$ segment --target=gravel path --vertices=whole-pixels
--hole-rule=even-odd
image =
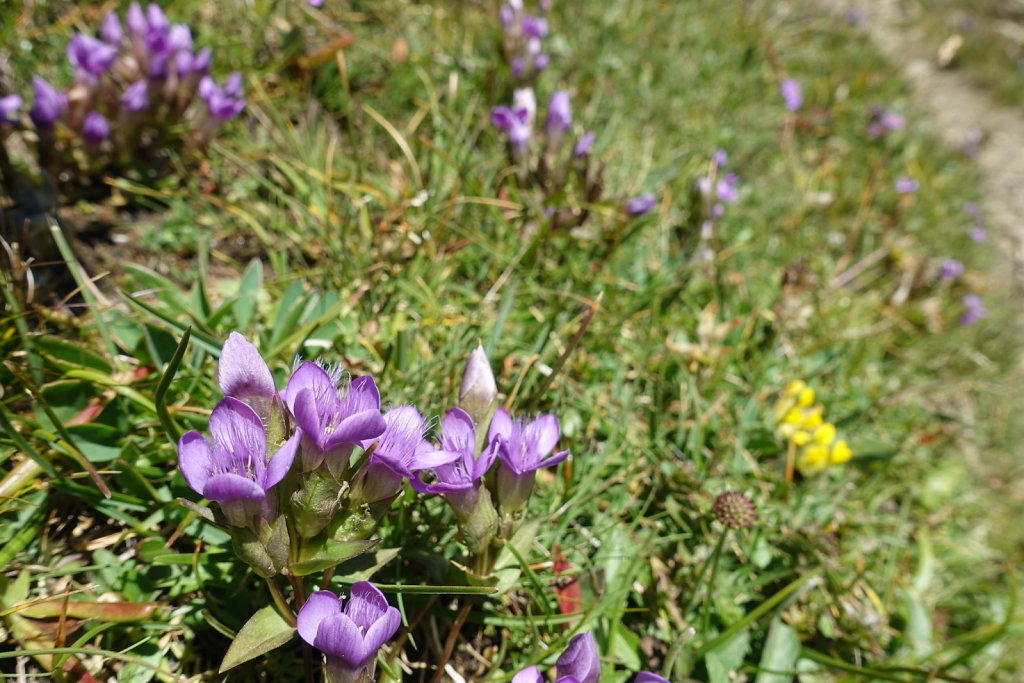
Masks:
[[[873,0],[855,4],[861,27],[890,61],[902,68],[904,75],[912,86],[915,103],[919,109],[930,114],[934,131],[953,147],[962,146],[970,131],[975,129],[983,131],[984,139],[976,159],[983,176],[983,206],[989,222],[990,232],[999,250],[1009,256],[992,275],[994,288],[1000,288],[1012,281],[1015,302],[1024,302],[1024,112],[1002,106],[987,93],[974,86],[961,74],[954,70],[942,70],[936,64],[937,46],[928,44],[903,11],[904,4],[896,0]],[[843,16],[853,5],[846,0],[818,0],[830,12]],[[1024,311],[1024,304],[1017,303],[1019,311]]]

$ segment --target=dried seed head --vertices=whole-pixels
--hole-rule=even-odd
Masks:
[[[749,528],[757,519],[756,509],[752,501],[742,493],[736,492],[727,492],[718,495],[714,501],[712,509],[714,515],[718,521],[727,526],[734,529]]]

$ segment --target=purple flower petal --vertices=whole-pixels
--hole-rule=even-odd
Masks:
[[[198,431],[188,431],[180,437],[178,447],[179,467],[188,485],[201,495],[212,470],[212,454],[209,444]]]
[[[212,501],[222,503],[235,501],[240,499],[253,500],[265,500],[266,492],[258,483],[244,476],[233,473],[215,474],[208,479],[201,494]]]
[[[342,613],[329,616],[320,622],[313,645],[329,656],[339,657],[352,667],[358,667],[374,653],[365,651],[362,631],[349,617]]]
[[[800,109],[803,103],[802,87],[799,82],[792,78],[788,78],[783,80],[780,86],[780,92],[785,104],[785,108],[789,111],[794,112]]]
[[[546,455],[556,446],[560,435],[558,419],[553,415],[545,414],[525,425],[523,432],[524,438],[529,447],[541,455]]]
[[[633,683],[669,683],[668,679],[666,679],[654,673],[646,671],[644,671],[637,674]]]
[[[544,683],[544,679],[537,666],[532,666],[518,672],[511,680],[510,683]]]
[[[251,467],[256,474],[261,476],[265,468],[266,438],[264,426],[259,416],[249,405],[232,397],[224,397],[212,411],[209,423],[214,449],[220,449],[244,461],[248,457],[252,460]],[[254,454],[258,454],[258,458],[250,457]]]
[[[264,490],[268,490],[280,482],[290,469],[298,450],[302,435],[301,430],[296,430],[294,434],[287,440],[269,460],[261,484]]]
[[[343,611],[363,632],[367,629],[386,612],[389,606],[382,592],[372,584],[366,581],[361,581],[353,584],[350,590],[349,599]]]
[[[600,662],[596,642],[591,632],[584,632],[573,637],[564,653],[559,657],[556,663],[556,672],[559,677],[568,676],[574,676],[582,683],[597,683],[600,676]]]
[[[276,394],[273,375],[266,363],[255,347],[242,335],[237,332],[231,332],[222,349],[216,372],[218,384],[225,395],[241,399],[250,398],[263,398],[272,399]]]
[[[332,592],[325,589],[312,593],[299,611],[297,618],[297,629],[301,638],[310,645],[314,645],[317,631],[322,621],[329,617],[341,613],[341,600]]]

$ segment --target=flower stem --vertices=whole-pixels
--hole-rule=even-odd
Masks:
[[[290,626],[296,626],[296,616],[289,607],[286,600],[277,583],[272,577],[267,577],[266,582],[269,588],[275,604],[280,614]]]

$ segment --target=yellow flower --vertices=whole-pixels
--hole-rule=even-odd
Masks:
[[[815,429],[813,436],[813,442],[818,445],[829,446],[836,440],[836,427],[831,423],[824,423]]]
[[[852,456],[852,452],[845,440],[840,440],[833,445],[830,455],[830,464],[836,465],[848,462]]]
[[[828,446],[812,443],[802,448],[796,460],[796,467],[805,475],[811,474],[823,470],[828,466],[829,450]]]

